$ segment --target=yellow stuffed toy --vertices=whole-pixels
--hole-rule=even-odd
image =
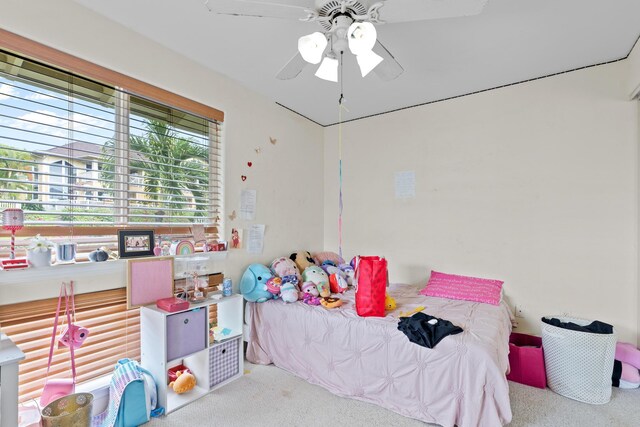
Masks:
[[[395,299],[390,296],[387,293],[385,296],[385,310],[390,311],[392,311],[396,309],[396,303]]]
[[[180,394],[188,391],[194,388],[196,384],[196,380],[193,374],[189,372],[178,371],[176,372],[177,380],[170,382],[168,386],[173,389],[174,393]]]

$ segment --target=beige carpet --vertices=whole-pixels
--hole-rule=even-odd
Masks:
[[[155,419],[146,426],[216,426],[233,427],[274,426],[326,427],[336,425],[343,427],[358,426],[390,426],[394,427],[427,426],[422,422],[407,418],[377,406],[350,399],[337,397],[319,386],[312,385],[272,365],[264,366],[245,363],[246,374],[238,380],[161,419]],[[554,393],[548,389],[542,390],[510,382],[510,392],[513,420],[510,426],[561,427],[640,427],[640,390],[621,390],[614,388],[611,402],[605,405],[588,405],[568,399]]]

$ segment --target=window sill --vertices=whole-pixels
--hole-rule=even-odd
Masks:
[[[54,265],[47,267],[0,271],[0,305],[16,303],[58,297],[60,282],[74,280],[75,290],[78,294],[126,287],[126,263],[124,259],[101,262],[80,262],[73,264]],[[174,256],[174,278],[181,278],[186,277],[185,271],[200,271],[203,275],[223,271],[219,263],[224,261],[227,257],[227,251]]]

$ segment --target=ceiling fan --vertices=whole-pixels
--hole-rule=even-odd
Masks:
[[[277,74],[276,78],[283,80],[295,78],[307,64],[320,64],[315,75],[326,80],[337,82],[339,68],[343,54],[348,51],[355,55],[363,77],[372,72],[385,81],[393,80],[405,71],[395,58],[382,44],[377,38],[377,32],[374,24],[392,24],[415,21],[474,15],[480,13],[488,0],[205,0],[204,4],[210,12],[226,15],[294,19],[320,24],[321,30],[299,38],[298,43],[298,51]]]

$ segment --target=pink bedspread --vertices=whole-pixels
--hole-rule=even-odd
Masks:
[[[354,293],[352,289],[342,296],[345,303],[341,308],[328,310],[320,306],[311,306],[300,303],[286,304],[280,300],[248,304],[250,327],[247,359],[253,363],[274,364],[314,384],[321,385],[335,394],[376,404],[408,417],[446,426],[499,426],[509,423],[512,418],[506,374],[508,367],[508,338],[511,331],[510,311],[504,302],[500,306],[417,295],[419,288],[406,285],[394,285],[387,292],[396,299],[398,309],[383,318],[360,318],[353,307]],[[426,306],[425,313],[448,320],[465,331],[445,338],[432,350],[412,343],[397,327],[397,313],[420,305]]]

